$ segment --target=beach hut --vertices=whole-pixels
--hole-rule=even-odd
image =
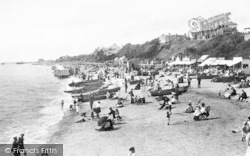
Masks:
[[[54,75],[57,77],[67,77],[71,75],[70,72],[70,70],[66,68],[65,68],[62,66],[56,66],[55,70],[54,71]]]

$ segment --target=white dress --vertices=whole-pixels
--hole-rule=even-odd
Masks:
[[[77,104],[76,109],[76,113],[80,112],[79,111],[79,104]]]

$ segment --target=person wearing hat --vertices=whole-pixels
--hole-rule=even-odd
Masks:
[[[15,155],[13,156],[20,156],[19,147],[19,143],[17,137],[12,138],[14,139],[12,146],[11,152]]]
[[[130,156],[135,156],[135,149],[136,148],[132,147],[129,149],[130,153],[131,151]]]

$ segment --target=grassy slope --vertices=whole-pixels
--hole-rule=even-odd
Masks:
[[[242,34],[229,34],[231,35],[224,34],[226,35],[221,35],[214,38],[210,40],[180,40],[174,41],[170,43],[160,44],[158,39],[153,39],[153,40],[140,45],[140,44],[133,45],[131,44],[126,44],[116,55],[108,57],[104,57],[102,53],[95,55],[82,55],[70,57],[62,59],[62,58],[57,61],[68,61],[66,60],[75,61],[83,60],[86,61],[103,61],[113,59],[116,57],[120,57],[125,56],[130,59],[134,58],[145,59],[151,59],[158,58],[164,60],[169,59],[173,56],[179,55],[188,56],[192,58],[198,58],[203,55],[210,55],[210,57],[226,57],[226,59],[230,59],[235,56],[241,56],[245,58],[249,58],[250,54],[250,40],[245,41]]]

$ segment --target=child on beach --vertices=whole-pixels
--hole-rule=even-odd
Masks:
[[[168,125],[170,125],[170,117],[172,113],[171,112],[169,107],[167,107],[166,114],[166,116],[168,120]]]

